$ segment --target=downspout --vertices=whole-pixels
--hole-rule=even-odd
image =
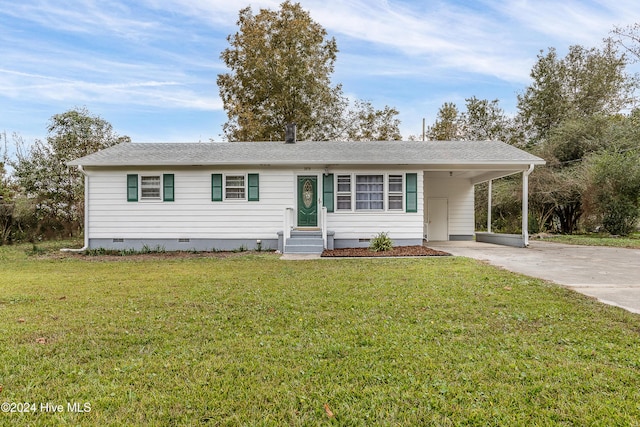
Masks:
[[[488,201],[487,218],[487,232],[490,233],[492,232],[492,215],[491,217],[492,211],[492,180],[488,180],[488,190],[487,197]]]
[[[522,229],[524,248],[529,246],[528,217],[528,188],[529,190],[528,179],[529,175],[533,172],[534,168],[534,164],[530,164],[529,169],[523,172],[523,180],[522,185],[523,185],[522,208]]]
[[[83,168],[82,165],[78,165],[78,169],[84,176],[84,195],[85,199],[84,208],[85,213],[84,218],[84,245],[82,248],[78,249],[65,248],[61,249],[61,252],[77,253],[85,252],[88,248],[89,244],[88,228],[89,220],[89,177]]]

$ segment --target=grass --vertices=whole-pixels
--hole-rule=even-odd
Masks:
[[[63,404],[64,412],[0,413],[0,425],[275,425],[443,425],[639,425],[640,414],[640,316],[602,304],[574,292],[464,258],[365,259],[282,261],[275,255],[248,253],[226,258],[109,258],[86,256],[49,257],[27,246],[0,247],[0,350],[0,401]],[[74,413],[67,410],[67,402],[89,403],[90,412]]]
[[[604,233],[587,233],[589,234],[555,235],[543,239],[547,241],[577,245],[596,246],[604,246],[628,248],[640,249],[640,233],[635,233],[625,237],[619,236],[614,236]]]

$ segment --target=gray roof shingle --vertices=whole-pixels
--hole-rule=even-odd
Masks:
[[[69,162],[69,166],[153,166],[222,165],[338,165],[342,164],[359,165],[369,164],[386,165],[402,164],[413,165],[444,165],[448,164],[469,165],[544,164],[544,160],[522,150],[499,141],[377,141],[373,142],[311,141],[299,141],[294,144],[286,144],[282,142],[175,143],[123,143]]]

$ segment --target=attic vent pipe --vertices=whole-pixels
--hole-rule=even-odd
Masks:
[[[296,141],[296,124],[294,123],[289,123],[286,125],[285,132],[285,143],[290,144],[294,144]]]

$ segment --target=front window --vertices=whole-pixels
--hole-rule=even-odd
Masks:
[[[161,176],[141,176],[140,180],[141,188],[141,200],[159,200],[161,196]]]
[[[225,177],[225,198],[229,200],[245,200],[245,175],[229,175]]]
[[[389,175],[388,180],[388,210],[403,210],[403,175]]]
[[[351,210],[351,175],[337,175],[337,210]]]
[[[356,175],[356,210],[384,210],[384,175]]]

